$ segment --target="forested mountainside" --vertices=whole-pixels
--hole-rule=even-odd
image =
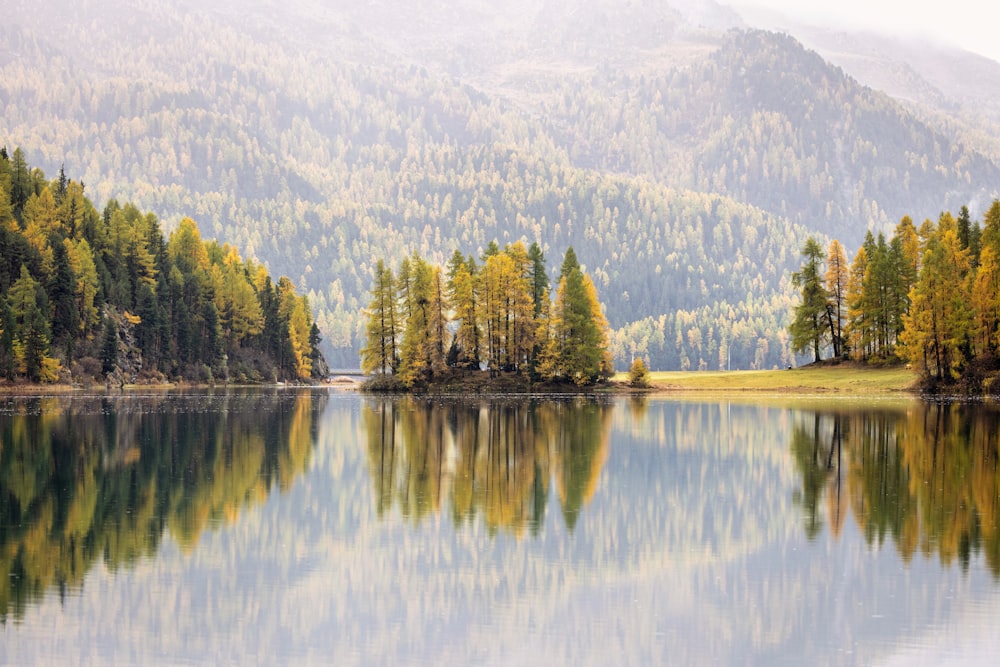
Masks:
[[[332,365],[355,364],[377,256],[393,265],[413,251],[440,265],[456,249],[535,240],[549,253],[572,245],[605,302],[619,366],[638,353],[655,368],[782,366],[792,361],[785,328],[794,299],[788,278],[810,233],[856,247],[869,227],[888,228],[906,213],[919,220],[967,204],[977,214],[990,202],[1000,180],[997,165],[946,127],[919,119],[888,97],[860,85],[788,37],[759,31],[717,32],[710,25],[734,23],[717,4],[685,1],[679,9],[653,2],[513,3],[499,8],[479,2],[356,5],[305,1],[171,3],[119,0],[94,6],[50,0],[16,3],[0,34],[0,137],[51,174],[61,166],[80,176],[97,205],[115,196],[157,213],[168,230],[185,215],[197,219],[206,237],[238,246],[274,273],[290,275],[314,307]]]

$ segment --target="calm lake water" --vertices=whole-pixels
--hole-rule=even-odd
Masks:
[[[993,664],[1000,651],[996,620],[1000,615],[1000,411],[990,406],[868,400],[781,401],[559,398],[458,400],[382,399],[318,390],[253,391],[0,398],[0,664],[37,664],[609,665],[614,664]]]

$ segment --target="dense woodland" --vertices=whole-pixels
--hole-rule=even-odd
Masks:
[[[361,352],[362,371],[375,375],[367,384],[371,389],[418,388],[439,381],[448,369],[489,370],[491,378],[502,372],[513,372],[531,380],[592,384],[613,374],[607,322],[592,279],[582,271],[573,249],[567,249],[561,266],[555,296],[552,300],[544,254],[535,242],[528,248],[518,241],[502,249],[492,241],[481,258],[481,269],[473,256],[455,250],[445,270],[430,264],[416,253],[402,261],[396,275],[379,259],[367,315],[366,342]]]
[[[657,3],[588,2],[579,12],[555,3],[496,10],[476,1],[455,3],[455,14],[482,19],[471,33],[437,21],[425,5],[402,8],[384,30],[423,29],[409,38],[361,26],[364,12],[396,10],[290,0],[280,12],[216,0],[197,7],[123,0],[85,10],[90,21],[72,20],[55,6],[2,27],[5,49],[0,57],[0,131],[25,146],[31,160],[53,173],[63,164],[86,180],[90,194],[105,202],[119,196],[160,214],[169,231],[185,216],[195,217],[207,234],[241,248],[246,257],[290,278],[307,295],[333,363],[353,366],[366,335],[362,312],[381,256],[394,267],[413,251],[442,266],[455,246],[481,255],[490,241],[536,243],[548,254],[572,246],[604,298],[615,360],[620,367],[641,356],[654,368],[760,368],[794,364],[786,326],[796,297],[787,276],[797,268],[796,251],[810,234],[858,247],[866,229],[887,229],[906,212],[931,213],[992,197],[1000,171],[954,128],[918,119],[885,95],[863,87],[788,37],[755,31],[684,38],[682,15]],[[485,35],[491,12],[502,13],[503,37]],[[518,11],[538,20],[523,33],[513,23]],[[117,18],[128,13],[142,18],[126,27]]]
[[[84,184],[68,178],[63,171],[51,182],[40,169],[30,167],[19,147],[9,155],[6,148],[0,149],[0,379],[36,382],[153,382],[165,380],[256,382],[283,380],[308,380],[326,375],[326,363],[318,347],[320,336],[307,298],[298,295],[292,282],[284,276],[274,283],[263,265],[242,258],[235,247],[202,239],[195,221],[185,217],[166,238],[155,215],[111,199],[100,213],[84,193]]]
[[[803,247],[804,265],[792,278],[802,295],[790,328],[795,351],[810,352],[816,362],[823,353],[877,363],[906,360],[920,370],[928,386],[963,382],[970,391],[998,391],[992,384],[1000,364],[1000,200],[995,200],[981,223],[972,221],[968,208],[963,206],[957,218],[945,211],[936,222],[927,219],[917,228],[909,217],[902,218],[889,239],[869,233],[850,264],[839,241],[833,240],[826,251],[811,237]]]

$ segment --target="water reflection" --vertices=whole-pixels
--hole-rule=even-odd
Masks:
[[[916,404],[905,410],[823,411],[805,414],[792,433],[790,450],[802,482],[794,497],[802,511],[806,533],[812,540],[822,531],[825,519],[833,536],[839,536],[846,516],[851,513],[871,548],[890,540],[903,560],[909,562],[918,550],[926,557],[937,557],[944,566],[957,562],[967,571],[971,556],[982,554],[993,576],[1000,579],[1000,538],[998,506],[1000,502],[1000,457],[997,450],[1000,437],[1000,412],[996,407],[965,404]]]
[[[243,508],[263,501],[274,487],[287,489],[308,464],[315,439],[314,417],[326,401],[326,394],[254,391],[225,393],[39,397],[0,401],[0,620],[22,617],[27,606],[55,588],[63,598],[68,590],[79,589],[88,571],[101,559],[113,571],[155,554],[166,533],[189,552],[207,527],[234,521]]]
[[[613,406],[605,401],[586,398],[559,400],[506,400],[498,398],[444,401],[406,397],[367,399],[363,406],[363,421],[367,437],[368,460],[377,514],[382,517],[396,505],[403,516],[416,523],[428,515],[442,513],[444,503],[456,527],[482,517],[491,533],[502,530],[519,537],[527,533],[537,536],[543,521],[553,479],[566,526],[572,531],[582,509],[592,497],[607,456]]]

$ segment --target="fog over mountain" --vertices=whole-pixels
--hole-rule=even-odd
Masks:
[[[288,274],[309,296],[334,364],[353,366],[376,258],[395,264],[413,250],[441,264],[456,249],[476,255],[491,241],[539,241],[554,266],[570,244],[595,280],[611,324],[620,366],[638,353],[654,368],[767,367],[792,363],[785,327],[795,297],[788,282],[806,237],[839,238],[850,250],[858,246],[866,229],[887,230],[905,214],[919,220],[967,205],[979,217],[996,195],[1000,178],[998,134],[1000,71],[995,63],[965,53],[924,50],[897,41],[804,29],[794,36],[756,30],[730,8],[702,0],[603,0],[488,3],[475,0],[353,3],[339,0],[32,2],[13,0],[0,34],[0,143],[23,148],[29,161],[54,177],[62,164],[100,207],[113,197],[155,212],[169,231],[184,214],[197,219],[206,236],[244,248],[277,275]]]

